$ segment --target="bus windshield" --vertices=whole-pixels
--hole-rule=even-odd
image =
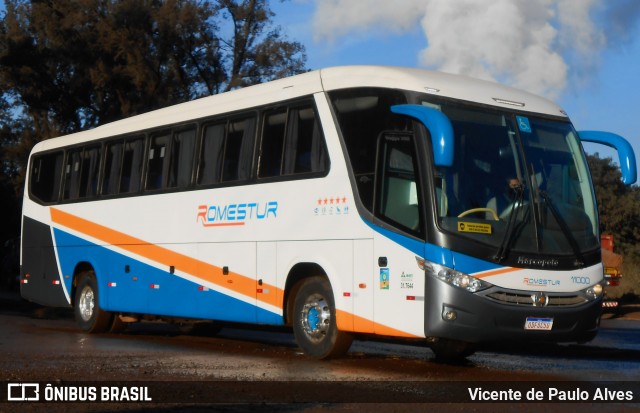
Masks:
[[[577,134],[569,122],[538,117],[528,114],[519,114],[455,105],[433,105],[422,103],[439,109],[450,118],[455,135],[454,162],[450,167],[436,167],[434,175],[439,227],[446,231],[496,248],[496,258],[503,259],[507,249],[526,253],[573,254],[580,258],[581,253],[598,247],[596,206],[585,158]]]

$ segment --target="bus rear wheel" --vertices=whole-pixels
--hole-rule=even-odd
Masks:
[[[322,359],[344,355],[348,350],[353,340],[353,336],[337,328],[335,302],[328,279],[321,277],[312,277],[303,281],[294,301],[293,324],[294,335],[297,343],[305,353],[315,358]]]
[[[94,271],[87,271],[79,276],[79,281],[76,290],[74,311],[76,321],[83,330],[89,333],[101,333],[110,329],[113,321],[113,314],[109,312],[102,310],[99,305],[97,283]]]

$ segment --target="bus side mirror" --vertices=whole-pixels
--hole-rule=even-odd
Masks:
[[[400,114],[415,118],[423,124],[430,131],[433,149],[435,166],[450,167],[453,165],[454,155],[454,141],[453,128],[449,119],[446,115],[439,111],[429,107],[413,104],[405,104],[401,105],[395,105],[390,108],[393,113]]]
[[[630,185],[636,182],[637,178],[637,171],[635,154],[633,148],[627,140],[616,134],[608,132],[594,131],[580,131],[578,134],[581,141],[596,143],[608,146],[617,150],[622,174],[622,180],[625,185]]]

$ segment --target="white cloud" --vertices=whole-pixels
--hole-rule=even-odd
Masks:
[[[334,41],[355,34],[376,35],[390,31],[400,33],[412,30],[420,24],[429,46],[418,53],[421,65],[439,70],[495,80],[553,98],[557,98],[568,85],[570,76],[577,77],[597,67],[599,54],[608,43],[607,28],[613,26],[606,23],[607,16],[624,15],[617,8],[640,14],[640,10],[627,0],[609,3],[605,0],[400,0],[395,2],[386,0],[316,0],[316,11],[313,24],[316,39]],[[622,37],[624,30],[617,25],[611,35]],[[637,21],[637,16],[624,16],[627,21]]]
[[[562,57],[554,47],[557,42],[558,32],[550,23],[554,16],[550,0],[493,0],[489,2],[474,0],[442,1],[434,0],[427,3],[422,25],[430,46],[421,52],[421,63],[428,67],[432,67],[449,72],[458,73],[504,82],[533,92],[555,97],[566,85],[567,66]]]
[[[558,24],[562,29],[559,40],[561,47],[567,50],[574,50],[581,55],[586,56],[595,50],[599,50],[606,45],[606,37],[604,31],[596,26],[592,16],[595,10],[600,8],[600,0],[557,0]]]
[[[367,32],[374,31],[379,34],[389,31],[396,33],[410,30],[418,23],[424,12],[424,0],[405,0],[395,1],[373,0],[316,0],[316,10],[313,23],[313,29],[317,40],[326,40],[333,41],[343,36],[356,32]]]

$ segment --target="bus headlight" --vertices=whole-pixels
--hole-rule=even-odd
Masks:
[[[441,280],[451,285],[473,293],[486,289],[492,286],[492,284],[464,273],[439,265],[430,263],[425,265],[425,270],[429,273]]]
[[[600,297],[603,293],[603,288],[602,284],[598,283],[590,287],[585,290],[584,291],[586,295],[589,299],[594,300]]]

